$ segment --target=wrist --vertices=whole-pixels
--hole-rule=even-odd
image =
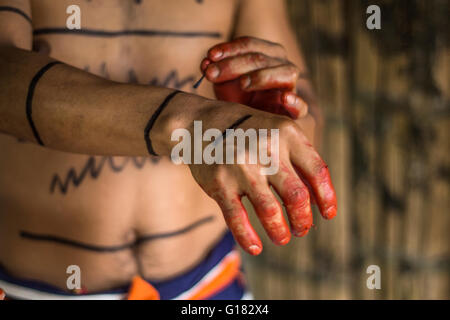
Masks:
[[[154,150],[157,155],[164,156],[169,156],[173,147],[178,143],[176,141],[172,141],[171,137],[176,130],[185,129],[191,134],[193,133],[193,123],[197,120],[204,120],[204,118],[208,118],[207,114],[212,112],[212,110],[217,110],[218,101],[215,101],[191,94],[180,92],[173,96],[171,100],[167,102],[167,98],[174,94],[173,90],[161,104],[159,108],[166,102],[164,109],[158,114],[158,108],[156,109],[157,119],[154,124],[149,133],[149,137]]]
[[[255,110],[243,105],[216,100],[212,100],[193,95],[181,93],[176,97],[169,108],[161,113],[151,133],[151,138],[155,151],[162,156],[170,156],[172,150],[179,142],[179,137],[172,141],[171,137],[176,130],[181,129],[187,130],[192,139],[194,136],[194,122],[197,121],[201,122],[202,136],[204,131],[211,128],[215,128],[223,131],[238,118],[248,114],[253,114]]]

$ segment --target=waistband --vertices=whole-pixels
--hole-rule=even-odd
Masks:
[[[173,299],[177,300],[216,299],[234,299],[251,298],[245,292],[241,279],[241,262],[240,255],[235,247],[235,243],[231,233],[227,232],[221,240],[212,248],[203,261],[183,274],[166,281],[148,281],[136,276],[130,285],[103,292],[80,294],[73,294],[39,281],[27,279],[19,279],[8,274],[4,269],[0,266],[0,286],[6,293],[7,297],[15,299],[44,300],[54,299],[61,300],[110,300],[133,299],[139,300],[150,299]]]

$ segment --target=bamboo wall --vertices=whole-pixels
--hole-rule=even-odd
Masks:
[[[295,239],[285,247],[276,247],[265,237],[263,255],[245,260],[249,282],[256,298],[267,299],[415,299],[450,298],[450,266],[449,163],[450,55],[449,0],[395,0],[375,1],[353,0],[289,0],[288,4],[292,23],[304,51],[326,121],[322,154],[329,165],[338,195],[339,215],[331,222],[326,222],[315,212],[315,229],[302,239]],[[366,9],[369,4],[379,4],[382,14],[382,30],[369,31],[366,27]],[[366,268],[370,265],[379,265],[381,269],[381,290],[368,290]],[[252,217],[255,226],[260,224]]]

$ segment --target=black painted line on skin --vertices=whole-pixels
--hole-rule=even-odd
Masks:
[[[8,6],[0,6],[0,11],[6,11],[16,13],[20,15],[26,19],[31,25],[32,23],[32,21],[30,17],[23,11],[17,8]]]
[[[170,232],[151,235],[143,236],[137,239],[136,241],[136,245],[139,245],[145,242],[151,241],[153,240],[166,238],[175,236],[188,232],[201,225],[205,223],[210,222],[214,220],[214,216],[208,216],[206,217],[201,219],[191,224],[186,227],[179,230]]]
[[[159,30],[149,29],[127,30],[111,31],[92,29],[72,29],[62,28],[42,28],[33,30],[33,35],[37,36],[45,34],[63,34],[80,35],[98,37],[109,37],[132,36],[147,36],[174,37],[195,38],[199,37],[216,38],[221,38],[222,34],[218,32],[196,31],[179,31]]]
[[[252,117],[252,115],[246,115],[234,122],[230,127],[225,130],[222,134],[223,139],[225,140],[228,134],[227,135],[227,130],[233,129],[233,130],[235,129],[241,124]]]
[[[226,129],[235,129],[241,124],[253,116],[251,115],[247,115],[237,120],[228,128]],[[223,134],[225,134],[226,130],[225,130]]]
[[[23,238],[36,241],[52,242],[85,250],[98,252],[101,253],[110,253],[133,248],[147,242],[177,236],[188,232],[199,226],[212,221],[215,216],[207,216],[179,230],[163,233],[144,236],[137,239],[133,242],[128,243],[116,246],[101,246],[89,244],[75,240],[63,238],[58,236],[37,234],[26,231],[20,231],[20,236]]]
[[[97,165],[96,157],[90,156],[79,174],[76,171],[72,166],[67,173],[64,180],[57,174],[53,175],[50,185],[50,193],[54,193],[56,188],[59,187],[60,192],[65,195],[68,191],[69,185],[73,185],[74,187],[78,187],[88,175],[93,179],[97,179],[105,165],[108,165],[113,172],[118,173],[124,170],[129,163],[130,158],[125,158],[123,163],[119,165],[116,164],[111,156],[103,156]],[[142,169],[149,157],[144,157],[140,160],[132,156],[132,165],[138,169]],[[154,163],[158,162],[157,158],[150,158],[151,162]]]
[[[154,77],[148,84],[156,86],[158,86],[177,89],[181,89],[190,82],[194,82],[195,80],[194,76],[190,75],[184,78],[181,78],[176,69],[174,70],[173,70],[164,78],[159,79],[158,77]]]
[[[26,113],[29,124],[37,141],[40,145],[44,146],[44,145],[41,139],[33,121],[32,116],[32,107],[33,97],[35,89],[36,86],[41,77],[52,67],[57,64],[59,64],[62,62],[56,61],[49,63],[41,69],[38,72],[33,78],[30,83],[27,96],[26,103]]]
[[[44,235],[36,234],[25,231],[20,231],[20,236],[27,239],[32,240],[40,241],[55,242],[64,245],[75,247],[82,249],[99,252],[114,252],[130,248],[131,246],[130,244],[126,244],[118,246],[97,246],[88,244],[74,240],[64,238],[51,235]]]
[[[231,126],[223,131],[222,136],[216,139],[213,143],[214,146],[216,146],[227,138],[228,135],[227,130],[232,129],[234,130],[235,129],[241,124],[253,116],[251,115],[247,115],[243,117],[234,122]]]
[[[168,104],[177,94],[181,92],[182,91],[174,91],[168,95],[154,113],[147,124],[144,131],[144,137],[147,147],[149,154],[154,156],[158,156],[154,150],[151,141],[150,136],[150,132],[155,122],[160,114]]]

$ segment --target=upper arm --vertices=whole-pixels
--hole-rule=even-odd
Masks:
[[[306,72],[306,68],[302,57],[301,52],[294,33],[290,25],[289,18],[287,14],[287,8],[284,0],[240,0],[240,2],[235,29],[235,37],[248,36],[259,38],[281,44],[286,49],[287,55],[289,60],[299,67],[301,73]]]
[[[0,0],[0,45],[5,46],[13,46],[23,49],[32,50],[32,30],[31,15],[30,0]]]

